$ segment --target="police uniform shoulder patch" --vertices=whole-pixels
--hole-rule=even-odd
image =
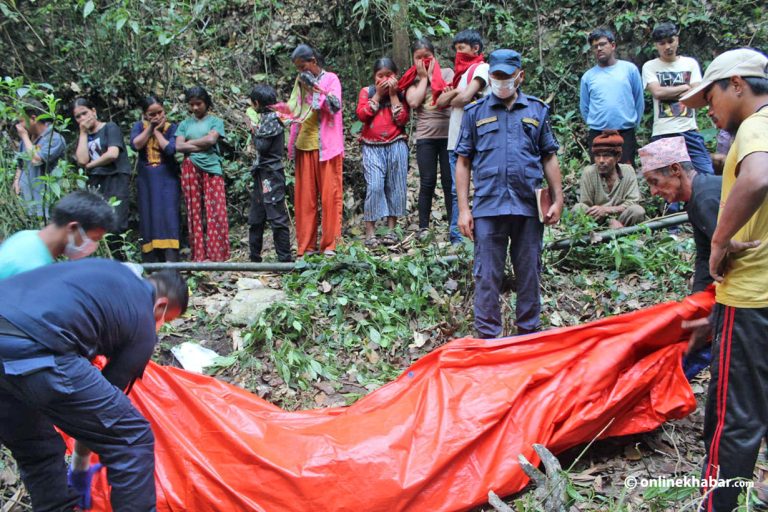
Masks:
[[[466,111],[472,109],[483,103],[487,98],[487,95],[486,97],[480,98],[471,102],[464,107],[465,112]]]
[[[478,127],[482,126],[489,123],[494,122],[498,120],[498,116],[491,116],[493,117],[482,118],[484,119],[477,120],[476,125]]]
[[[526,117],[522,119],[522,123],[530,124],[536,127],[538,127],[540,124],[539,120],[533,118],[527,117]]]
[[[549,105],[543,100],[537,97],[533,96],[527,96],[527,98],[541,104],[542,105],[548,108],[549,108]]]

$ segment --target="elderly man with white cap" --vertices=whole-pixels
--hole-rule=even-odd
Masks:
[[[722,183],[722,177],[696,172],[689,155],[684,136],[659,139],[639,149],[639,154],[642,167],[642,174],[649,186],[652,194],[663,198],[668,203],[683,202],[693,229],[696,253],[692,291],[697,292],[705,289],[714,281],[709,274],[709,263],[711,239],[717,223]],[[685,373],[689,380],[710,364],[711,352],[706,345],[711,333],[711,327],[705,318],[704,320],[691,325],[692,333],[684,362]]]
[[[704,478],[751,479],[761,441],[768,433],[768,57],[752,49],[737,49],[720,54],[708,67],[701,83],[680,100],[690,108],[699,108],[709,104],[709,115],[718,128],[726,130],[735,136],[724,166],[720,213],[711,244],[710,273],[717,283],[711,375],[705,417],[704,435],[707,453]],[[704,509],[708,511],[730,511],[736,507],[740,488],[732,485],[716,488],[706,495]]]

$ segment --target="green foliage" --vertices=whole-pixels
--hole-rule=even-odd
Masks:
[[[670,235],[667,230],[652,231],[647,230],[600,243],[575,244],[562,254],[551,252],[547,255],[551,263],[562,264],[572,268],[584,268],[589,269],[612,268],[617,272],[627,273],[634,272],[645,272],[658,275],[668,273],[687,275],[692,271],[692,263],[690,259],[680,258],[680,254],[693,254],[695,249],[691,238],[681,240]],[[566,210],[563,215],[561,223],[562,231],[558,231],[558,238],[580,239],[589,238],[596,232],[605,231],[608,227],[599,224],[592,218],[581,212]]]
[[[42,196],[43,217],[38,218],[27,214],[27,210],[21,199],[14,189],[14,181],[18,168],[25,165],[32,155],[28,153],[18,154],[16,143],[4,138],[0,140],[0,238],[4,238],[14,232],[24,229],[40,228],[48,222],[45,213],[60,197],[73,190],[85,186],[85,176],[64,159],[59,162],[58,166],[39,178],[44,184]],[[46,83],[28,83],[22,78],[5,77],[0,82],[0,125],[6,125],[10,128],[26,117],[24,112],[28,99],[35,99],[43,105],[43,111],[36,114],[38,120],[50,122],[58,133],[67,133],[71,119],[58,114],[60,101],[52,92],[52,86]],[[15,136],[16,129],[12,128]]]
[[[284,287],[289,296],[288,300],[272,306],[251,329],[249,350],[259,349],[261,344],[265,344],[280,375],[286,383],[305,388],[320,376],[335,380],[345,372],[362,384],[382,384],[395,377],[402,369],[389,363],[388,358],[407,358],[415,332],[428,332],[440,325],[452,331],[465,328],[464,320],[452,314],[453,309],[460,306],[471,282],[471,274],[459,264],[444,262],[436,251],[429,249],[395,260],[376,258],[356,243],[344,248],[332,259],[317,257],[299,263],[299,271],[284,277]]]

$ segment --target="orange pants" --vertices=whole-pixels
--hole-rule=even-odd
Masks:
[[[322,230],[319,251],[331,250],[335,251],[337,242],[341,236],[341,231],[343,208],[343,187],[342,182],[343,156],[339,155],[327,161],[319,162],[319,151],[302,151],[297,149],[295,160],[295,216],[297,247],[297,254],[300,258],[305,252],[318,250],[317,238],[318,224],[318,195],[320,196],[322,212]]]

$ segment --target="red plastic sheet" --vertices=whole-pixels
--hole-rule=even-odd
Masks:
[[[151,421],[156,438],[156,475],[159,511],[399,511],[414,510],[447,511],[464,510],[486,502],[489,489],[506,496],[523,488],[528,481],[517,462],[519,453],[538,463],[532,444],[540,443],[557,452],[591,440],[605,428],[602,438],[650,431],[669,419],[687,416],[697,405],[680,366],[685,336],[680,321],[707,315],[713,303],[713,295],[705,291],[684,300],[575,327],[552,330],[534,335],[489,341],[465,338],[453,341],[422,358],[394,381],[348,407],[292,412],[286,412],[241,389],[207,377],[151,363],[130,396],[138,408]],[[106,478],[102,471],[96,482],[95,510],[108,510]]]

